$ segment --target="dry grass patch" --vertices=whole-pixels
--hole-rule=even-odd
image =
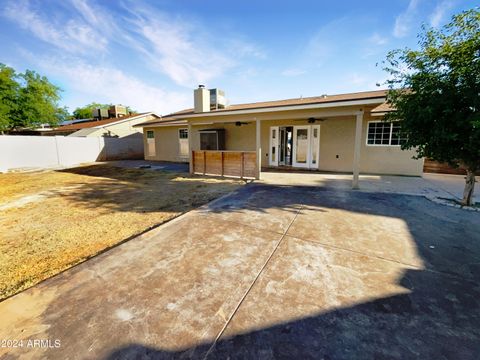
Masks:
[[[236,180],[224,180],[157,171],[119,168],[103,165],[94,165],[59,171],[0,174],[0,280],[0,299],[7,297],[82,261],[125,239],[210,201],[239,187],[243,182]]]

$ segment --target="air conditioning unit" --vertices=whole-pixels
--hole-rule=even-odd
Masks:
[[[127,109],[125,106],[119,105],[112,105],[108,111],[111,118],[117,118],[122,117],[127,115]]]
[[[223,90],[217,89],[209,89],[210,95],[210,110],[224,109],[226,106],[226,102],[225,93]]]
[[[92,117],[98,119],[107,118],[109,117],[109,113],[108,109],[98,108],[92,110]]]

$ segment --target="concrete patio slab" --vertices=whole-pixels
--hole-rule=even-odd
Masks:
[[[351,359],[393,358],[478,359],[480,346],[480,214],[440,205],[418,196],[352,191],[335,187],[283,186],[254,183],[160,227],[0,303],[0,339],[37,339],[60,340],[60,348],[0,348],[0,358],[95,359],[258,359],[298,358]]]
[[[478,309],[478,297],[480,293],[478,286],[466,292],[474,283],[459,278],[445,277],[439,274],[406,267],[399,264],[341,250],[327,249],[318,244],[291,238],[286,238],[232,320],[210,355],[211,359],[401,359],[417,358],[426,359],[473,359],[480,354],[478,313],[472,314],[472,309]]]
[[[201,357],[205,349],[196,350],[195,347],[203,342],[212,342],[220,331],[281,237],[277,234],[190,214],[180,219],[170,223],[153,237],[146,236],[124,244],[96,258],[1,303],[0,339],[61,339],[61,347],[57,349],[37,349],[27,348],[15,349],[15,355],[64,359],[103,358],[114,350],[133,343],[162,348],[165,352],[174,352],[188,349],[188,356]],[[0,349],[1,355],[7,349]]]
[[[288,206],[285,206],[286,203],[283,197],[283,191],[279,188],[275,196],[272,196],[269,188],[261,188],[252,185],[218,201],[199,211],[203,215],[214,216],[216,219],[230,222],[244,224],[256,228],[281,233],[286,231],[298,212],[301,206],[301,201],[293,203],[289,202]]]
[[[463,175],[442,174],[430,173],[423,173],[423,179],[437,187],[448,193],[452,196],[458,199],[462,199],[465,183],[465,176]],[[475,191],[474,198],[476,202],[480,202],[480,176],[476,176],[476,182],[477,182]]]
[[[422,177],[383,175],[360,175],[360,191],[393,193],[445,198],[462,200],[465,183],[465,177],[462,175],[436,174],[425,173]],[[261,178],[263,183],[272,185],[293,186],[319,186],[344,190],[350,190],[352,185],[352,174],[304,172],[262,172]],[[473,195],[476,202],[480,201],[478,195]],[[480,193],[480,189],[476,188],[476,194]],[[480,183],[480,177],[477,177],[477,182]]]

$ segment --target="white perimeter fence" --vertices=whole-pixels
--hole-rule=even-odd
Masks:
[[[38,168],[58,166],[69,166],[87,162],[127,159],[143,159],[144,150],[142,137],[128,138],[80,137],[50,136],[12,136],[6,135],[0,137],[0,172],[5,172],[12,169],[27,168]]]

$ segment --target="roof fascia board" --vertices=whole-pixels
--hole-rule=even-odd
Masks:
[[[185,116],[179,115],[177,119],[185,119],[201,117],[207,117],[227,115],[249,114],[253,113],[274,112],[284,111],[303,110],[313,109],[320,108],[327,108],[349,106],[359,106],[374,104],[379,104],[384,103],[385,97],[381,97],[373,99],[356,100],[344,101],[340,101],[328,103],[321,103],[301,105],[290,105],[270,107],[250,109],[213,112],[200,113],[196,114],[184,115]]]
[[[331,117],[354,116],[359,115],[363,111],[356,109],[348,110],[329,111],[321,110],[317,112],[311,113],[308,114],[308,117]],[[251,121],[259,120],[261,121],[265,121],[286,120],[290,119],[292,120],[305,118],[306,121],[305,116],[294,117],[290,114],[286,114],[283,116],[275,116],[275,118],[257,119],[256,117],[252,117]],[[187,121],[193,125],[206,125],[215,123],[219,122],[224,123],[235,123],[239,121],[238,119],[234,119],[230,120],[223,119],[219,120],[215,119],[209,119],[208,122],[199,123],[188,119]],[[249,121],[247,120],[241,120],[244,121]]]

